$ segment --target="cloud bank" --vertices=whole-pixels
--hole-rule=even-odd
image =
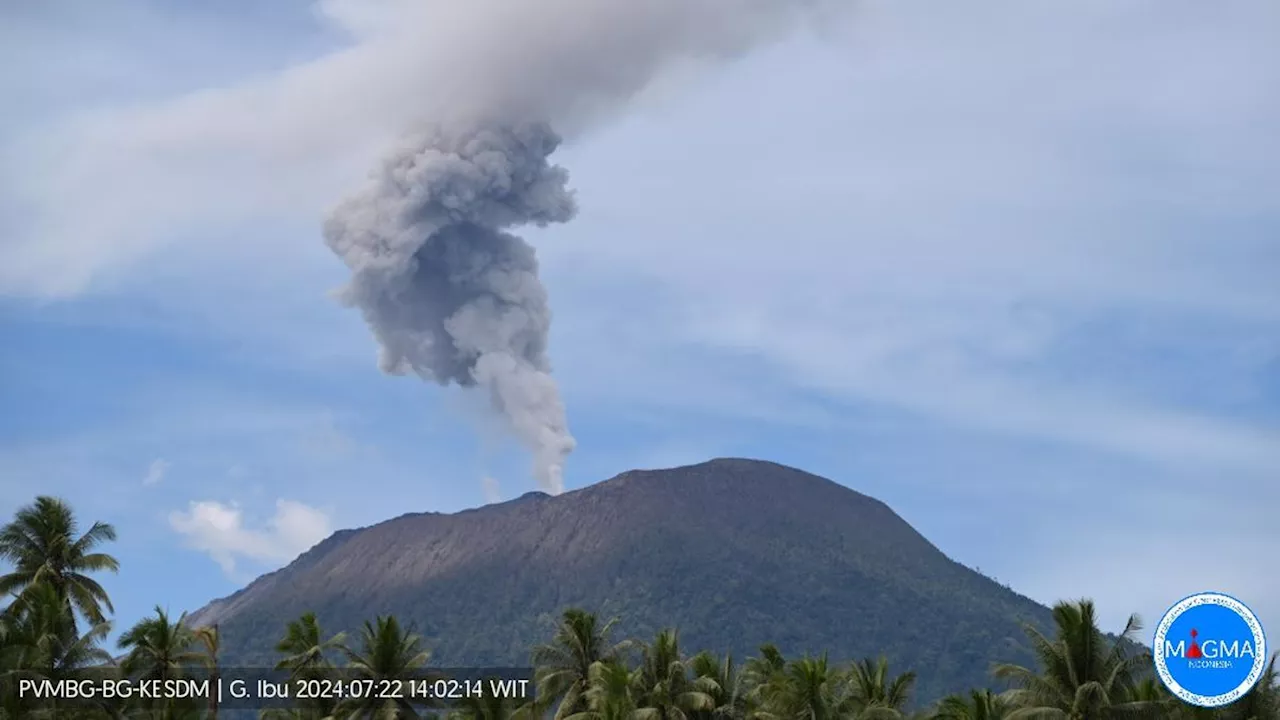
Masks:
[[[241,506],[213,501],[192,501],[186,511],[175,511],[168,516],[171,528],[182,536],[191,548],[205,552],[216,561],[227,575],[234,577],[239,560],[245,559],[261,563],[281,564],[292,560],[332,533],[328,514],[311,506],[291,500],[280,499],[276,501],[275,512],[260,528],[249,527]]]
[[[156,103],[99,107],[16,137],[2,149],[9,161],[0,182],[13,207],[1,207],[11,228],[0,241],[0,293],[67,297],[107,283],[166,245],[215,235],[224,247],[251,246],[243,221],[276,215],[280,207],[310,206],[317,211],[365,175],[375,155],[427,123],[468,126],[481,122],[514,119],[551,122],[560,134],[570,136],[613,112],[662,73],[682,65],[732,57],[795,28],[810,10],[845,4],[837,0],[501,0],[450,3],[407,0],[329,0],[316,5],[321,18],[350,38],[346,45],[320,57],[234,85],[208,88]],[[192,224],[208,228],[193,237]]]

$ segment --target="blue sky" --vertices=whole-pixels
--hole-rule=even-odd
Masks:
[[[1151,620],[1184,594],[1211,588],[1235,593],[1274,626],[1280,622],[1280,534],[1280,111],[1280,7],[1272,2],[974,2],[955,4],[871,0],[728,61],[675,67],[609,116],[574,132],[557,159],[569,169],[582,211],[573,223],[533,232],[555,315],[551,354],[578,444],[565,483],[577,488],[623,471],[739,454],[794,464],[884,500],[950,555],[1042,601],[1094,596],[1111,624],[1136,610]],[[124,626],[159,605],[190,610],[289,560],[331,531],[420,510],[452,511],[532,490],[527,457],[474,395],[378,373],[375,343],[359,318],[329,297],[347,276],[319,237],[320,220],[426,106],[431,90],[377,30],[405,0],[251,3],[55,0],[0,8],[0,378],[0,515],[45,492],[66,496],[84,517],[117,524],[122,573],[106,581]]]

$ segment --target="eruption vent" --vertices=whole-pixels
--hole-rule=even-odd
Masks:
[[[325,225],[326,241],[354,273],[342,296],[345,302],[360,309],[381,346],[380,367],[397,376],[412,373],[437,383],[484,387],[519,439],[534,453],[534,473],[540,487],[553,494],[563,491],[562,468],[575,443],[568,430],[563,405],[546,356],[551,316],[545,289],[539,279],[534,249],[507,228],[569,221],[576,210],[566,171],[547,160],[561,140],[545,123],[452,132],[437,128],[388,158],[365,191],[338,206]]]

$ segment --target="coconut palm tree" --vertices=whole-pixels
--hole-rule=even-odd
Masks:
[[[750,710],[750,705],[747,698],[747,686],[742,673],[736,668],[731,655],[727,655],[722,659],[705,650],[689,660],[689,668],[694,678],[695,687],[709,696],[713,702],[709,711],[698,711],[693,715],[701,720],[745,720]]]
[[[61,499],[40,495],[33,504],[19,509],[11,522],[0,528],[0,558],[13,566],[13,571],[0,577],[0,595],[19,594],[36,585],[48,585],[71,607],[78,611],[93,627],[107,621],[103,609],[114,612],[108,594],[88,573],[105,571],[117,572],[119,564],[113,556],[95,551],[102,543],[115,540],[116,534],[112,525],[96,522],[78,538],[79,526],[70,507]]]
[[[824,655],[816,658],[805,657],[788,663],[783,675],[776,675],[765,685],[760,697],[761,704],[755,715],[762,720],[857,720],[860,709],[854,696],[848,692],[849,686]]]
[[[138,681],[165,681],[189,676],[193,667],[204,665],[205,655],[195,648],[197,634],[187,625],[185,613],[173,620],[161,606],[155,606],[153,615],[142,619],[119,637],[118,646],[127,653],[119,665],[123,674]],[[194,699],[157,699],[139,702],[143,707],[150,710],[155,716],[169,720],[193,714],[197,708]]]
[[[565,716],[565,720],[640,720],[642,711],[637,707],[637,698],[643,691],[640,680],[640,670],[630,668],[619,658],[594,662],[588,670],[587,681],[578,699],[583,709],[570,715]]]
[[[307,677],[326,670],[332,666],[329,656],[335,653],[340,653],[346,638],[346,633],[338,633],[326,639],[314,612],[306,612],[296,620],[290,621],[286,628],[285,635],[276,645],[275,650],[285,655],[274,667],[278,670],[290,670],[293,677]]]
[[[995,667],[995,675],[1012,683],[1015,687],[1008,696],[1019,708],[1008,716],[1012,720],[1039,718],[1060,718],[1072,720],[1105,720],[1109,718],[1144,716],[1156,717],[1162,708],[1159,702],[1137,699],[1140,674],[1151,662],[1149,655],[1128,651],[1141,625],[1137,616],[1131,616],[1117,641],[1109,641],[1098,628],[1094,604],[1086,599],[1075,602],[1060,602],[1052,609],[1057,635],[1051,640],[1029,625],[1026,630],[1041,667],[1039,671],[1005,663]]]
[[[660,631],[653,643],[642,646],[639,680],[640,690],[639,706],[643,709],[646,720],[688,720],[690,713],[711,711],[714,707],[714,701],[710,694],[698,688],[690,678],[688,668],[680,651],[678,633],[674,628]]]
[[[359,650],[341,647],[347,661],[344,674],[348,678],[366,683],[376,688],[384,681],[423,679],[423,671],[429,659],[429,652],[422,648],[422,639],[409,628],[403,628],[394,616],[379,616],[372,622],[366,621],[361,633]],[[395,698],[381,698],[372,693],[362,697],[350,697],[339,702],[333,716],[342,720],[354,720],[367,718],[381,720],[399,720],[419,717],[415,707],[429,707],[430,703],[425,699],[416,699],[405,693]]]
[[[902,718],[917,676],[912,672],[906,672],[890,678],[887,658],[882,657],[877,660],[865,659],[856,663],[851,668],[848,677],[850,695],[858,711],[858,718]]]
[[[933,715],[934,720],[1004,720],[1015,708],[1007,697],[987,689],[969,691],[969,695],[952,695],[945,698],[940,702]]]
[[[38,584],[25,592],[15,603],[18,609],[13,614],[14,627],[31,643],[27,647],[33,651],[26,666],[37,670],[45,677],[56,679],[82,669],[109,663],[112,657],[100,645],[112,628],[109,622],[102,622],[79,634],[61,598],[52,586]]]
[[[479,695],[469,694],[457,701],[453,708],[446,716],[450,720],[536,720],[537,716],[531,712],[532,708],[518,703],[516,699],[501,693],[491,693],[487,691]],[[488,678],[484,686],[488,689]]]
[[[342,654],[346,636],[343,632],[326,638],[314,612],[308,612],[287,624],[284,636],[276,643],[275,650],[285,656],[275,664],[275,670],[289,670],[291,680],[322,677],[333,671],[331,656]],[[290,720],[306,718],[326,718],[332,715],[336,707],[336,701],[327,697],[297,699],[298,708],[290,710],[272,708],[263,713],[263,718],[279,720]]]
[[[193,648],[197,636],[187,624],[185,612],[174,621],[162,607],[155,606],[154,615],[142,619],[120,637],[118,641],[119,648],[128,652],[121,663],[122,670],[129,676],[146,680],[164,680],[183,677],[190,666],[201,663],[204,656]]]
[[[1223,720],[1280,720],[1280,688],[1276,666],[1277,656],[1273,654],[1260,679],[1244,697],[1223,709],[1221,714]]]
[[[626,640],[615,644],[610,641],[610,633],[617,619],[612,619],[602,625],[594,614],[575,608],[565,610],[552,642],[535,647],[531,656],[538,696],[534,704],[545,712],[555,707],[554,720],[561,720],[588,709],[584,695],[589,685],[591,669],[597,662],[611,662],[619,659],[633,645]]]
[[[209,674],[210,679],[213,685],[217,686],[219,675],[219,666],[218,657],[221,641],[217,623],[209,626],[200,627],[193,630],[194,639],[202,647],[203,655],[202,660]],[[210,693],[207,720],[216,720],[218,713],[218,697],[216,693]]]
[[[0,612],[0,719],[16,718],[26,705],[16,691],[15,682],[26,672],[27,658],[32,644],[24,634],[22,628],[18,626],[19,617],[16,613]]]
[[[775,645],[765,644],[759,648],[760,655],[749,659],[744,669],[743,678],[744,694],[749,717],[763,711],[766,696],[772,694],[775,689],[786,682],[787,661]]]
[[[1176,718],[1180,720],[1198,720],[1202,718],[1218,718],[1217,711],[1212,709],[1199,708],[1185,704],[1172,695],[1160,680],[1153,674],[1147,673],[1138,680],[1132,693],[1132,700],[1144,702],[1158,709],[1153,713],[1147,713],[1157,717]]]
[[[31,586],[7,608],[0,626],[0,684],[10,691],[9,681],[30,680],[55,682],[80,678],[90,669],[111,663],[111,656],[100,646],[110,630],[110,624],[105,622],[92,626],[83,633],[78,633],[74,619],[63,599],[51,585]],[[15,718],[69,717],[71,711],[58,705],[56,698],[43,704],[24,702],[15,695],[0,699],[0,705]],[[80,712],[88,712],[90,708],[82,708]]]

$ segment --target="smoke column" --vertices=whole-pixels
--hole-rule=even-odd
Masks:
[[[453,3],[424,0],[328,0],[325,9],[364,36],[364,47],[382,47],[389,57],[404,58],[391,85],[420,84],[422,92],[405,95],[406,104],[430,95],[420,129],[385,159],[365,189],[338,205],[324,225],[325,241],[352,271],[341,299],[362,312],[380,346],[380,367],[389,374],[414,374],[432,382],[482,388],[515,435],[534,455],[534,478],[546,492],[561,493],[563,466],[575,444],[547,355],[551,314],[533,248],[511,231],[523,226],[568,222],[577,211],[565,170],[548,161],[562,140],[554,128],[576,133],[616,111],[674,63],[730,58],[782,33],[822,0],[469,0]]]
[[[562,465],[574,446],[546,354],[551,319],[546,292],[539,280],[534,248],[505,229],[521,225],[569,221],[576,209],[566,186],[567,172],[547,161],[561,140],[544,123],[523,126],[448,132],[436,128],[389,158],[366,192],[341,204],[326,223],[325,235],[330,248],[344,259],[354,273],[342,299],[361,310],[381,346],[380,368],[398,376],[412,372],[430,381],[487,388],[494,408],[506,418],[517,437],[535,454],[534,474],[542,490],[562,492]]]

